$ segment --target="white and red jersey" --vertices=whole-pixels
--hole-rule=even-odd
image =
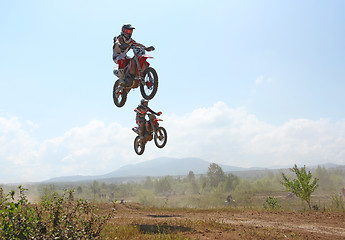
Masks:
[[[114,37],[113,54],[113,59],[121,55],[124,57],[125,57],[127,53],[130,49],[130,46],[133,46],[141,48],[145,48],[145,46],[141,44],[136,42],[136,41],[131,38],[129,40],[125,40],[125,39],[122,35],[118,35],[120,36]],[[120,45],[123,43],[125,43],[129,45],[129,47],[125,49],[124,50],[120,48]]]

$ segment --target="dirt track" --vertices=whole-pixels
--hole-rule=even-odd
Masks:
[[[308,212],[299,212],[271,211],[273,212],[233,209],[211,210],[174,210],[150,209],[137,204],[132,204],[126,203],[117,205],[117,213],[113,222],[115,224],[136,226],[141,232],[149,234],[157,234],[163,232],[167,232],[172,234],[176,234],[182,237],[194,239],[328,239],[345,239],[345,213],[338,213],[318,212],[314,211]]]

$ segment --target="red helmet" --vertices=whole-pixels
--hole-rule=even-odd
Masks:
[[[130,39],[132,35],[133,29],[136,29],[130,24],[125,24],[122,26],[122,30],[121,34],[127,39],[125,40],[129,40]]]

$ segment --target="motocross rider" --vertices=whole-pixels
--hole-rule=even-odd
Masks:
[[[148,111],[149,112],[159,116],[161,114],[160,112],[158,113],[154,112],[153,110],[148,107],[148,100],[142,99],[139,105],[134,110],[136,113],[136,123],[138,124],[139,128],[139,135],[141,140],[145,139],[144,138],[144,132],[145,126],[148,127],[148,124],[145,118],[145,117]],[[152,126],[153,123],[150,122]]]
[[[126,65],[130,62],[130,58],[127,56],[127,52],[129,51],[131,46],[140,47],[138,48],[143,48],[147,51],[153,51],[154,47],[153,46],[147,47],[137,42],[131,38],[134,27],[130,24],[124,24],[122,27],[121,34],[115,37],[114,36],[113,42],[114,40],[113,49],[113,60],[117,65],[118,63],[118,75],[120,82],[121,85],[125,84],[124,83],[124,69]],[[130,70],[130,74],[135,75],[135,62],[133,62],[133,63]]]

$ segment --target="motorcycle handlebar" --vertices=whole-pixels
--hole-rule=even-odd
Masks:
[[[156,49],[152,46],[148,47],[143,47],[142,49],[146,50],[147,51],[153,51]],[[130,49],[139,48],[133,45],[130,45]]]
[[[154,51],[156,49],[152,46],[145,48],[145,50],[150,51]]]

